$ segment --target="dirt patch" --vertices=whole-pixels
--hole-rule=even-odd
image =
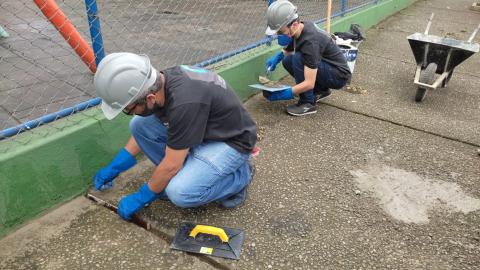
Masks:
[[[367,92],[368,91],[364,88],[360,86],[356,85],[348,85],[343,89],[347,92],[355,94],[366,94]]]
[[[354,176],[359,188],[364,191],[372,193],[378,199],[380,204],[387,213],[396,219],[408,223],[413,223],[424,224],[429,222],[429,213],[433,211],[456,212],[461,212],[465,214],[480,209],[480,200],[465,194],[459,185],[455,183],[424,178],[412,172],[387,166],[374,165],[364,170],[349,171]]]

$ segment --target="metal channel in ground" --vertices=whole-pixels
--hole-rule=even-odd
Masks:
[[[142,217],[135,215],[131,222],[141,228],[151,233],[167,243],[170,246],[174,237],[154,227],[152,223]],[[191,256],[193,256],[197,258],[201,261],[208,264],[217,269],[222,270],[231,270],[231,268],[205,255],[190,253],[185,253]],[[102,206],[115,213],[117,212],[117,207],[110,203],[106,201],[91,194],[87,193],[85,197],[97,204]]]

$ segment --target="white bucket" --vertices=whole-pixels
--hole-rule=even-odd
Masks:
[[[337,45],[339,46],[342,52],[347,60],[347,63],[349,67],[352,74],[353,74],[355,64],[357,57],[358,52],[358,48],[354,46],[347,44],[341,44]]]

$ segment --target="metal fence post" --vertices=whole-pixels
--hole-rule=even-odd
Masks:
[[[92,43],[92,45],[94,52],[97,67],[99,63],[105,55],[104,51],[103,42],[100,25],[100,21],[98,15],[98,10],[96,0],[85,0],[86,7],[89,26]]]
[[[347,2],[347,0],[341,0],[341,15],[342,17],[345,16],[346,12]]]

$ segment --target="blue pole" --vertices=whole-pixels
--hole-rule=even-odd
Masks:
[[[89,26],[93,49],[97,67],[104,56],[105,56],[101,31],[100,25],[100,21],[98,16],[98,12],[96,0],[85,0],[86,7]]]
[[[345,16],[347,4],[347,0],[341,0],[341,15],[342,17]]]

